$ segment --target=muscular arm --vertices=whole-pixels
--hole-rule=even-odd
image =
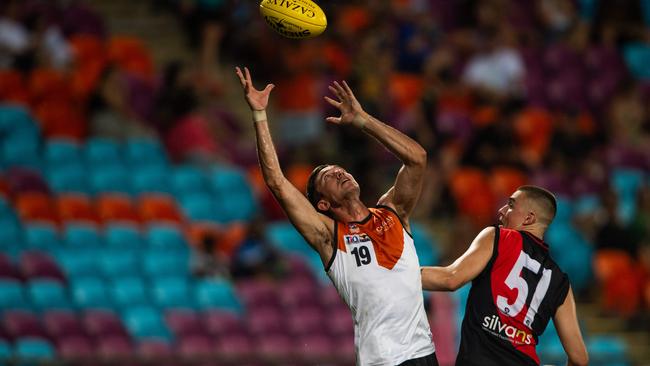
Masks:
[[[588,355],[578,323],[574,298],[571,288],[569,291],[563,304],[557,310],[553,318],[554,323],[559,337],[564,349],[568,356],[567,366],[582,366],[588,364]]]
[[[264,91],[260,92],[252,88],[252,83],[247,68],[244,76],[238,68],[237,73],[244,88],[248,102],[253,112],[259,162],[265,182],[288,216],[291,222],[311,246],[319,253],[324,264],[328,263],[333,253],[333,220],[317,212],[302,193],[288,181],[282,172],[269,129],[265,111],[268,99],[268,95],[273,86],[269,85]]]
[[[402,161],[403,165],[398,173],[395,183],[380,199],[378,203],[393,208],[408,227],[408,219],[418,199],[422,186],[423,178],[426,167],[426,151],[414,140],[392,127],[371,116],[364,111],[345,81],[342,86],[336,82],[330,88],[340,101],[335,101],[326,96],[326,100],[341,111],[341,117],[328,117],[327,121],[338,124],[351,124],[361,129],[367,134],[373,137]]]
[[[495,234],[495,227],[488,227],[483,230],[474,240],[466,252],[453,263],[446,267],[422,267],[421,271],[422,283],[423,290],[440,291],[454,291],[461,287],[476,277],[485,267],[491,258],[493,249]]]

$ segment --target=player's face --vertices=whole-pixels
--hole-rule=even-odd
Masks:
[[[517,229],[522,228],[528,212],[527,212],[524,194],[520,191],[516,191],[508,200],[507,204],[502,207],[498,212],[498,220],[500,226],[510,229]]]
[[[318,189],[322,196],[336,202],[340,202],[351,194],[359,195],[359,186],[354,177],[342,168],[333,164],[323,169],[319,174],[317,179],[318,183]]]

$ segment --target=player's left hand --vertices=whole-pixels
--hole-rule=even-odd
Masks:
[[[366,118],[365,112],[351,90],[347,83],[344,80],[342,85],[335,80],[333,84],[329,86],[329,90],[333,92],[337,97],[338,101],[326,96],[324,97],[327,102],[338,109],[341,113],[340,117],[327,117],[326,120],[332,123],[343,125],[353,124],[359,126],[363,125],[363,119]]]
[[[267,84],[264,90],[258,90],[253,87],[250,73],[247,67],[244,68],[244,74],[239,67],[236,67],[236,73],[240,80],[247,102],[252,110],[257,111],[265,110],[268,104],[269,96],[271,91],[275,86],[272,84]]]

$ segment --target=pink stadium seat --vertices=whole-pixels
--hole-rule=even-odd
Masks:
[[[227,311],[213,310],[209,310],[203,314],[202,319],[205,328],[210,335],[216,336],[238,334],[244,334],[247,332],[244,324],[240,318],[235,314]]]
[[[215,345],[215,340],[209,336],[201,335],[191,335],[184,337],[180,338],[178,345],[178,349],[179,353],[183,356],[190,357],[205,357],[210,355],[214,353]]]
[[[35,337],[47,339],[47,333],[36,314],[25,310],[9,310],[4,312],[2,319],[4,327],[9,337],[13,339],[24,337]]]
[[[99,355],[109,359],[121,358],[130,356],[134,354],[134,348],[130,341],[128,337],[124,336],[114,335],[103,337],[99,337],[96,339],[97,347],[97,351]]]
[[[96,338],[99,338],[111,336],[120,336],[127,337],[128,333],[120,319],[113,313],[109,311],[99,310],[88,310],[83,315],[83,323],[88,334]]]
[[[260,307],[249,313],[246,319],[248,329],[253,336],[262,336],[269,333],[279,333],[286,332],[285,318],[279,308],[273,307]]]
[[[310,278],[302,277],[295,277],[279,284],[278,295],[283,306],[288,309],[300,308],[306,306],[310,306],[321,305],[316,292],[317,286]]]
[[[235,335],[226,335],[219,337],[215,345],[215,351],[220,354],[226,357],[237,357],[250,356],[250,353],[256,350],[252,338],[245,334],[237,334]]]
[[[43,316],[43,322],[49,336],[53,339],[59,339],[71,337],[86,337],[86,332],[80,318],[74,313],[70,311],[47,311]]]
[[[308,360],[310,364],[318,364],[320,360],[324,360],[330,358],[338,352],[333,341],[333,339],[324,335],[315,333],[313,334],[309,334],[299,337],[296,342],[298,346],[297,352],[303,359]]]
[[[55,261],[47,254],[40,252],[32,251],[34,252],[23,252],[20,258],[20,268],[23,275],[26,279],[39,278],[50,278],[62,282],[66,282],[65,276]]]
[[[22,278],[21,274],[16,266],[8,256],[3,253],[0,253],[0,279],[21,280]]]
[[[173,354],[173,350],[171,345],[167,342],[162,340],[150,339],[146,339],[139,342],[137,346],[137,354],[141,357],[145,359],[168,358]]]
[[[328,320],[326,323],[327,328],[330,334],[336,337],[346,336],[354,333],[353,322],[350,310],[345,307],[340,307],[334,310],[329,313]]]
[[[268,334],[257,337],[256,348],[264,358],[271,360],[277,360],[275,359],[285,360],[294,355],[297,347],[293,340],[288,335],[282,334]]]
[[[207,333],[203,325],[202,319],[198,313],[190,310],[175,310],[173,309],[166,312],[165,319],[168,327],[176,337],[183,337],[191,335],[206,335]]]
[[[254,280],[248,280],[237,282],[237,293],[246,306],[255,307],[262,306],[272,306],[280,304],[276,292],[276,287],[274,283],[270,281],[263,281],[252,279]]]
[[[310,334],[316,334],[320,332],[324,329],[327,322],[326,317],[322,309],[318,306],[308,306],[306,307],[298,307],[293,309],[289,312],[290,316],[286,320],[288,329],[294,336],[302,336]]]
[[[93,341],[87,336],[69,336],[57,339],[56,340],[58,353],[63,359],[70,360],[88,359],[94,356],[95,353]]]

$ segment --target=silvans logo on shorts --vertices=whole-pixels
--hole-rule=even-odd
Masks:
[[[497,315],[490,316],[485,316],[482,325],[483,329],[503,339],[509,340],[516,344],[524,344],[529,345],[533,343],[533,335],[525,330],[520,329],[514,326],[503,323]]]

